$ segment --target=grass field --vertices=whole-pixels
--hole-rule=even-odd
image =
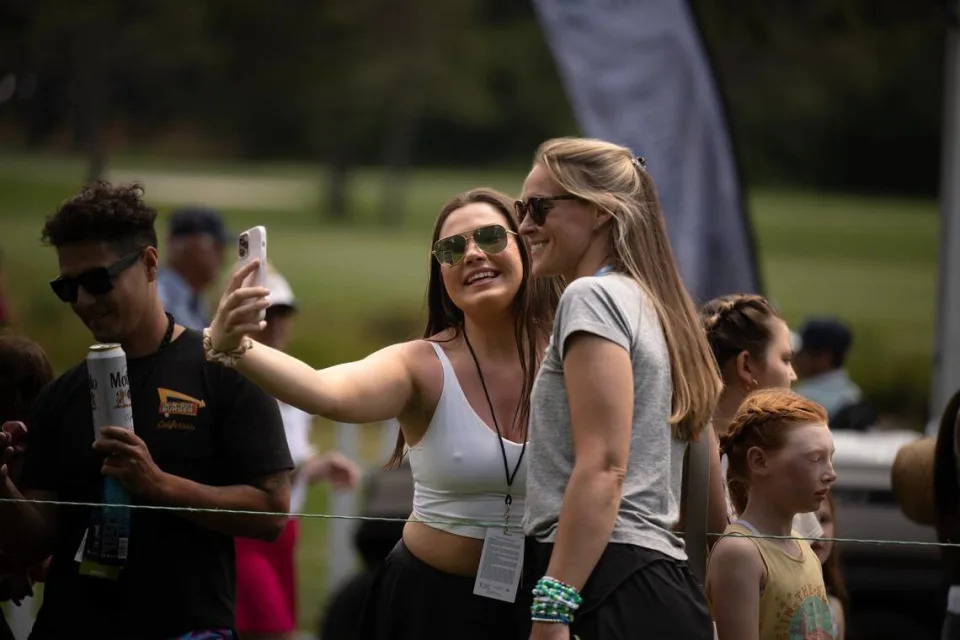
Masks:
[[[382,345],[417,334],[422,316],[430,234],[434,216],[446,198],[463,189],[484,184],[516,193],[524,171],[417,171],[411,178],[406,199],[406,216],[387,229],[377,223],[381,190],[378,171],[362,170],[351,183],[353,211],[350,224],[329,224],[321,213],[323,174],[319,167],[300,165],[211,164],[116,158],[109,167],[118,177],[143,177],[148,195],[165,216],[174,204],[199,198],[224,203],[229,226],[236,232],[256,223],[268,226],[271,261],[288,276],[302,306],[291,351],[318,367],[358,357]],[[927,396],[933,337],[938,240],[935,202],[758,189],[748,194],[766,291],[794,324],[810,313],[833,313],[852,323],[856,342],[849,364],[853,374],[882,407],[919,426]],[[19,329],[44,344],[59,370],[81,359],[90,340],[84,329],[50,291],[45,282],[56,274],[55,253],[38,242],[43,217],[76,189],[85,166],[71,158],[0,154],[0,236],[4,275],[16,312]],[[315,629],[316,606],[324,596],[325,521],[313,519],[304,525],[301,550],[302,620],[305,629]],[[308,509],[322,512],[328,502],[325,490],[313,491]],[[318,430],[323,445],[330,445],[330,431]]]

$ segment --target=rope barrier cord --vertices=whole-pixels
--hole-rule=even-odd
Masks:
[[[150,511],[205,513],[215,513],[223,515],[253,515],[359,521],[372,521],[406,523],[410,518],[402,517],[358,516],[319,513],[277,512],[157,505],[117,505],[94,502],[83,502],[18,498],[0,498],[0,503],[21,503],[60,506],[98,508],[126,508]],[[821,541],[845,544],[850,543],[895,546],[906,546],[960,549],[960,543],[868,539],[833,537],[822,537],[784,536],[768,534],[721,534],[707,532],[707,536],[712,538],[737,537],[757,539]],[[428,520],[417,519],[414,521],[426,524],[465,525],[491,528],[505,528],[502,520],[488,522],[464,519]],[[517,531],[522,530],[517,526],[510,526],[506,529]],[[674,532],[679,537],[683,537],[682,532]]]

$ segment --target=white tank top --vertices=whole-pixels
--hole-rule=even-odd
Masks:
[[[487,523],[504,523],[505,499],[508,489],[501,446],[495,430],[484,423],[470,405],[458,381],[452,365],[444,351],[438,344],[431,342],[443,369],[443,387],[437,407],[422,439],[408,453],[414,484],[413,511],[412,519],[422,521],[431,527],[466,537],[483,539],[487,528],[479,525],[447,523],[464,520]],[[512,484],[509,525],[519,527],[523,516],[526,485],[527,456],[525,454]],[[522,445],[503,438],[509,470],[513,473],[521,453]]]

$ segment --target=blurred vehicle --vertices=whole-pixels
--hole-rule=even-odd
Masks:
[[[847,640],[939,639],[946,599],[946,581],[939,550],[935,547],[854,543],[841,543],[841,564],[851,599],[847,617]],[[835,430],[833,434],[836,450],[834,465],[839,476],[833,492],[837,510],[837,537],[906,542],[937,542],[934,528],[913,523],[900,511],[891,489],[891,467],[900,447],[920,437],[920,433],[912,431],[874,431],[862,432]]]

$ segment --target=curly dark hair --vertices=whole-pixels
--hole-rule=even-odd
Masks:
[[[105,181],[100,180],[84,185],[78,194],[60,204],[55,214],[47,218],[40,237],[44,242],[55,247],[87,242],[105,242],[117,253],[128,253],[146,246],[157,247],[157,236],[154,225],[158,212],[143,201],[144,188],[138,183],[112,185]]]

